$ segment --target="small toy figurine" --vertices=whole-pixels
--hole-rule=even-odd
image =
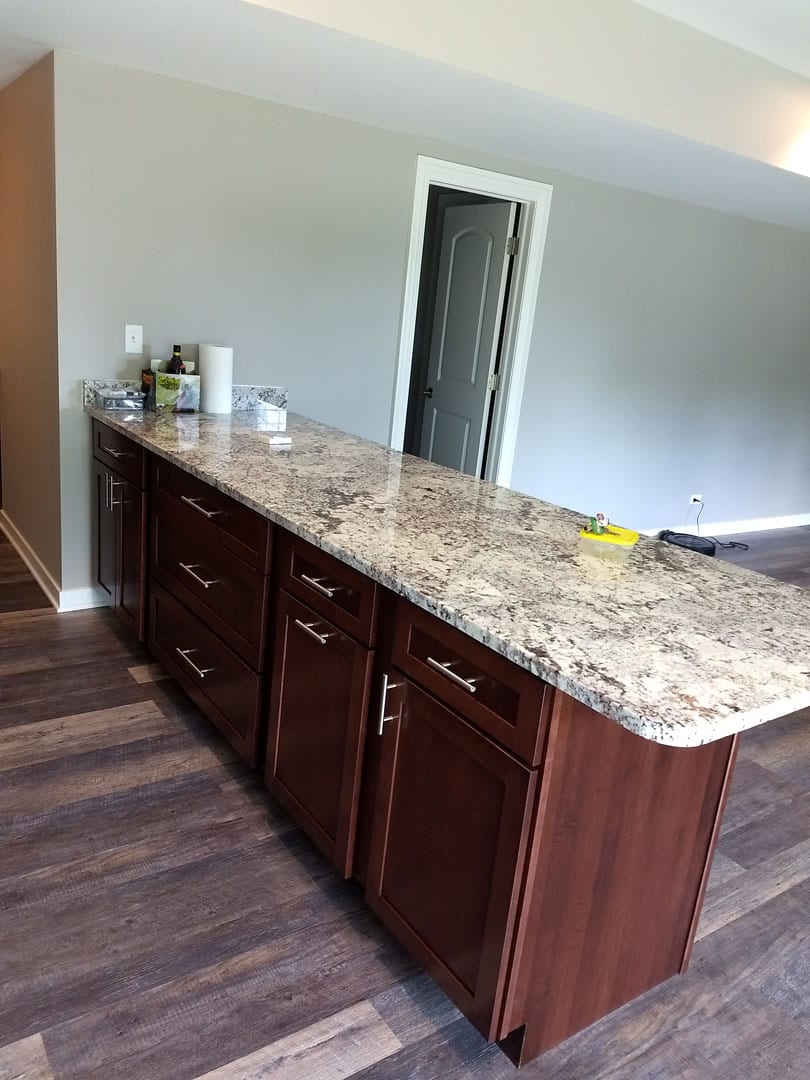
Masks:
[[[607,531],[609,523],[607,516],[602,512],[598,512],[596,515],[589,518],[589,522],[588,531],[596,535],[601,535]]]

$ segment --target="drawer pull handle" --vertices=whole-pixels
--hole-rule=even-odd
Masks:
[[[195,572],[194,567],[200,564],[184,564],[180,561],[178,565],[198,583],[206,589],[210,588],[211,586],[221,583],[216,579],[206,580],[201,577]]]
[[[102,444],[100,447],[101,451],[110,455],[117,459],[119,458],[132,457],[131,453],[113,448]]]
[[[328,634],[321,634],[314,630],[315,623],[306,623],[296,618],[294,621],[296,626],[297,626],[311,637],[319,642],[320,644],[325,645],[330,635]]]
[[[452,661],[441,662],[428,655],[427,660],[428,665],[444,675],[457,685],[462,688],[471,693],[475,693],[477,688],[473,680],[463,678],[450,669],[450,665]]]
[[[191,660],[189,654],[196,650],[188,649],[182,649],[176,646],[176,651],[194,671],[198,675],[200,679],[204,679],[206,675],[214,671],[214,668],[209,668],[201,669]]]
[[[183,495],[182,494],[181,500],[209,519],[222,513],[222,511],[209,511],[198,505],[197,499]]]
[[[389,682],[389,677],[387,673],[382,675],[382,690],[380,702],[380,708],[377,727],[377,734],[382,737],[385,723],[397,718],[396,715],[385,716],[388,690],[396,689],[403,684]]]
[[[322,595],[330,599],[334,597],[335,592],[337,591],[336,587],[330,587],[322,584],[323,579],[312,577],[302,572],[299,576],[301,581]]]

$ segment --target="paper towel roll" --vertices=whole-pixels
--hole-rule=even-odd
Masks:
[[[207,344],[200,344],[198,358],[201,394],[200,405],[202,411],[222,414],[231,412],[232,404],[233,364],[233,348]]]

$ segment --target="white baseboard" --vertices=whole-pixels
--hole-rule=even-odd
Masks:
[[[18,528],[14,524],[4,510],[0,509],[0,526],[24,563],[43,591],[50,604],[60,613],[104,606],[109,602],[100,589],[91,587],[62,590]]]
[[[729,536],[744,533],[805,526],[810,525],[810,513],[774,517],[743,519],[733,521],[701,522],[699,529],[694,522],[688,525],[668,526],[672,531],[704,536]],[[646,536],[658,536],[663,529],[643,530]]]
[[[49,602],[55,609],[59,610],[60,587],[18,529],[8,516],[5,510],[0,510],[0,525],[12,545],[45,594]]]
[[[109,605],[109,598],[104,595],[101,590],[92,587],[68,589],[59,592],[59,601],[57,609],[59,613],[89,609]]]

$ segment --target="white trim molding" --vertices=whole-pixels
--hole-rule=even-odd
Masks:
[[[402,450],[404,442],[427,208],[430,185],[437,185],[521,203],[520,243],[507,319],[502,367],[505,395],[496,406],[491,441],[490,464],[486,476],[507,487],[511,481],[520,412],[528,363],[552,193],[550,184],[492,172],[457,163],[419,156],[417,162],[414,200],[411,225],[389,443],[393,449]]]
[[[699,530],[695,524],[667,527],[672,531],[695,535],[714,537],[730,536],[745,533],[798,527],[810,525],[810,513],[802,514],[701,523]],[[651,537],[658,536],[664,529],[644,530],[644,534]]]

